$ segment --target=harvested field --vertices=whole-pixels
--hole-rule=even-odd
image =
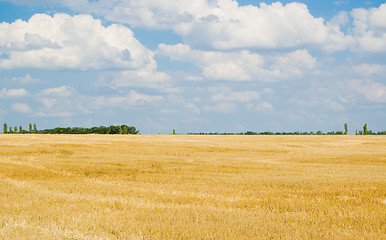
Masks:
[[[221,136],[147,135],[123,136],[101,135],[9,135],[1,134],[0,139],[0,239],[386,239],[386,137],[382,136]]]

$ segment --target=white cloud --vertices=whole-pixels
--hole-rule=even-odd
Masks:
[[[131,30],[123,26],[114,24],[107,27],[103,27],[100,20],[95,19],[89,15],[84,15],[70,16],[66,14],[56,14],[52,17],[44,14],[35,14],[26,22],[18,20],[10,24],[6,23],[0,23],[0,55],[8,56],[0,58],[0,68],[4,69],[21,68],[66,69],[77,69],[81,70],[96,69],[135,69],[143,67],[147,65],[156,65],[153,57],[153,53],[136,40]]]
[[[219,102],[221,103],[216,103],[216,104],[212,106],[208,105],[206,105],[202,108],[206,111],[212,112],[216,112],[228,114],[235,112],[236,108],[236,104],[231,102]]]
[[[341,31],[340,26],[347,24],[350,20],[346,12],[341,12],[328,22],[321,18],[314,17],[309,11],[306,4],[294,2],[283,5],[280,1],[270,4],[262,3],[258,6],[239,6],[236,0],[213,0],[178,1],[166,0],[162,1],[150,0],[103,0],[95,1],[55,0],[49,1],[39,1],[39,4],[58,4],[72,9],[78,12],[88,13],[105,18],[104,20],[128,24],[134,27],[139,27],[151,29],[170,29],[184,38],[184,43],[198,49],[226,50],[259,48],[279,49],[313,47],[322,49],[329,52],[348,49],[375,52],[385,50],[386,4],[382,4],[379,8],[363,9],[354,9],[350,14],[353,19],[354,28],[345,34]],[[43,46],[59,47],[60,43],[39,34],[29,33],[24,35],[26,43],[14,42],[13,46],[36,48]],[[123,56],[122,47],[113,54],[111,49],[104,51],[98,51],[100,56],[108,52],[121,62],[115,66],[130,65]],[[14,0],[13,2],[34,5],[36,1]],[[95,39],[100,38],[102,43],[110,42],[100,37],[109,34],[96,34]],[[101,64],[84,64],[83,68],[95,68]],[[335,5],[347,4],[347,1],[334,1]],[[106,57],[111,62],[113,58]],[[90,34],[89,30],[83,32]]]
[[[386,103],[386,86],[380,83],[375,82],[368,80],[354,80],[356,81],[351,81],[349,86],[350,86],[352,90],[360,94],[365,97],[368,101],[376,103]]]
[[[267,102],[263,102],[258,104],[250,103],[246,105],[247,109],[251,111],[258,111],[267,113],[272,112],[274,112],[274,108],[273,108],[272,104],[271,104]]]
[[[127,0],[113,1],[109,0],[89,1],[83,0],[79,1],[69,0],[60,1],[54,0],[41,2],[39,4],[59,4],[75,10],[79,12],[92,13],[98,16],[103,16],[106,20],[128,24],[134,27],[142,27],[152,29],[171,29],[184,38],[185,43],[198,48],[209,48],[219,50],[245,48],[281,48],[296,47],[306,45],[314,45],[330,51],[345,49],[349,40],[338,28],[325,24],[324,19],[312,16],[305,4],[294,2],[284,5],[280,1],[271,4],[261,3],[259,7],[255,6],[239,6],[236,0],[219,0],[211,1],[205,0],[183,1],[165,0],[161,1],[153,0]],[[19,0],[18,3],[34,3],[31,1]]]
[[[125,108],[126,107],[143,105],[157,103],[155,102],[160,102],[164,100],[164,96],[155,96],[139,93],[133,90],[131,90],[127,95],[119,96],[106,97],[104,96],[97,97],[94,102],[94,103],[98,108],[104,106],[112,106]]]
[[[161,1],[151,0],[123,0],[119,1],[101,0],[96,3],[90,4],[90,9],[97,14],[105,16],[108,20],[126,23],[138,27],[144,27],[154,29],[169,29],[189,23],[195,18],[195,14],[201,11],[207,11],[210,3],[206,0],[182,1],[165,0]]]
[[[48,95],[56,97],[68,97],[72,95],[75,91],[75,89],[69,86],[60,86],[62,87],[55,88],[51,88],[42,90],[40,93],[42,95]]]
[[[190,103],[188,104],[186,104],[185,107],[186,108],[194,112],[194,113],[198,113],[196,114],[200,113],[200,109],[198,108],[196,104]]]
[[[201,98],[199,97],[194,97],[193,100],[195,102],[201,102]]]
[[[348,24],[350,20],[349,18],[349,14],[347,12],[343,11],[342,11],[338,13],[339,14],[335,16],[327,23],[331,26],[339,26]]]
[[[225,113],[227,114],[235,112],[237,108],[237,104],[240,103],[246,104],[247,107],[260,99],[260,96],[258,92],[252,91],[246,90],[248,91],[234,91],[228,87],[214,87],[208,89],[212,94],[211,99],[214,103],[214,105],[207,105],[203,106],[203,110],[213,112]]]
[[[129,24],[136,27],[143,27],[153,29],[172,29],[184,38],[185,43],[195,47],[211,48],[219,50],[241,48],[284,48],[300,46],[307,44],[317,45],[327,49],[342,49],[346,48],[345,37],[337,28],[326,25],[323,19],[312,16],[305,4],[295,2],[284,5],[279,2],[269,4],[261,3],[259,7],[253,6],[239,6],[236,0],[223,0],[209,1],[205,0],[185,1],[177,1],[167,0],[163,1],[149,0],[124,0],[118,1],[100,0],[96,2],[90,2],[87,7],[83,4],[79,4],[76,8],[88,12],[92,12],[109,20]],[[67,5],[74,5],[71,0]]]
[[[260,93],[265,94],[274,94],[275,92],[273,89],[269,88],[264,88],[262,92]]]
[[[353,47],[354,51],[358,49],[362,51],[375,52],[386,52],[386,2],[378,8],[372,8],[368,10],[361,8],[355,9],[350,13],[353,18],[353,25],[354,23],[353,34],[357,43]]]
[[[9,89],[3,88],[0,92],[0,98],[9,97],[23,97],[27,95],[28,95],[28,91],[22,88],[20,89]]]
[[[356,73],[365,76],[370,76],[374,75],[385,76],[386,74],[386,65],[374,64],[361,64],[359,65],[353,67],[353,68]]]
[[[200,81],[204,80],[204,78],[200,76],[196,76],[190,75],[191,76],[187,76],[185,79],[189,81]]]
[[[106,84],[113,88],[128,87],[140,87],[153,88],[165,92],[175,92],[179,89],[174,88],[171,83],[171,77],[167,74],[163,72],[157,72],[154,68],[150,67],[145,68],[141,68],[136,70],[131,70],[123,71],[116,73],[105,73],[101,74],[99,81],[104,84]]]
[[[258,100],[260,97],[258,93],[253,91],[244,91],[236,92],[231,90],[231,88],[227,87],[223,87],[219,89],[219,93],[217,93],[211,97],[212,101],[219,102],[248,102],[256,100]]]
[[[268,102],[264,102],[260,104],[259,109],[262,110],[268,111],[272,111],[274,110],[273,106],[269,103]]]
[[[381,29],[386,30],[386,3],[384,3],[378,8],[373,8],[368,11],[368,19],[370,27],[371,28],[377,29]]]
[[[93,100],[91,97],[79,94],[76,89],[70,86],[59,86],[61,87],[42,89],[36,96],[36,100],[41,103],[41,107],[36,111],[36,115],[40,117],[53,117],[66,118],[81,114],[85,114],[90,113],[85,106],[91,105]]]
[[[350,15],[354,20],[354,33],[349,32],[345,34],[341,31],[340,26],[348,24],[350,20],[346,12],[341,12],[327,23],[323,18],[317,18],[311,15],[305,4],[294,2],[284,5],[279,2],[269,4],[261,3],[259,7],[255,6],[239,6],[236,0],[227,0],[208,1],[204,0],[190,1],[174,1],[136,0],[110,1],[110,5],[106,8],[107,0],[103,0],[96,4],[91,4],[90,9],[96,13],[110,20],[126,23],[136,26],[154,29],[171,29],[183,37],[185,43],[195,48],[204,49],[227,50],[234,49],[267,48],[276,49],[312,46],[329,52],[348,49],[356,50],[358,45],[362,51],[384,51],[386,42],[385,30],[386,26],[386,4],[382,4],[379,8],[353,10]],[[347,1],[334,1],[336,5],[347,3]]]
[[[281,55],[275,60],[275,64],[271,67],[273,74],[280,78],[285,78],[302,77],[306,70],[310,70],[314,68],[316,63],[316,59],[311,56],[307,50],[296,50],[296,51]]]
[[[32,112],[31,108],[27,105],[29,104],[23,103],[16,103],[12,105],[12,110],[14,110],[16,112],[22,113],[24,114]]]
[[[176,31],[183,36],[186,43],[196,47],[209,47],[216,49],[255,48],[282,48],[297,47],[305,45],[312,45],[319,46],[327,50],[337,50],[346,48],[346,42],[344,34],[337,28],[331,27],[325,24],[323,19],[313,17],[309,12],[306,5],[299,3],[290,3],[284,6],[279,1],[270,5],[261,2],[260,7],[250,6],[238,6],[236,1],[226,0],[218,0],[218,6],[211,8],[206,12],[196,15],[195,20],[187,27],[176,27]]]
[[[299,50],[274,57],[269,57],[271,65],[266,64],[264,57],[256,53],[252,53],[246,50],[226,52],[195,50],[186,45],[181,44],[171,45],[159,44],[159,48],[157,54],[170,57],[173,61],[181,61],[190,62],[200,67],[205,78],[215,80],[242,81],[249,81],[256,80],[269,82],[284,79],[289,79],[303,76],[304,72],[311,70],[315,67],[316,59],[311,56],[307,50]]]
[[[346,111],[345,105],[351,102],[345,98],[341,96],[342,92],[344,93],[347,88],[345,85],[345,89],[341,89],[342,85],[341,84],[337,84],[330,88],[326,88],[310,89],[309,91],[305,91],[303,95],[300,94],[291,98],[291,105],[300,110],[309,109],[318,109],[318,113],[329,112],[342,112]]]
[[[37,114],[36,115],[40,117],[45,117],[56,118],[60,117],[58,118],[68,118],[73,116],[74,114],[71,112],[37,112]]]
[[[12,80],[14,82],[24,84],[31,84],[36,83],[40,80],[32,78],[30,74],[26,74],[25,76],[21,77],[13,77]]]
[[[326,104],[327,107],[332,110],[337,112],[341,112],[345,110],[345,107],[343,105],[333,101],[327,101]]]
[[[160,44],[159,47],[158,54],[169,57],[173,60],[191,62],[201,68],[204,76],[209,79],[219,80],[242,81],[249,81],[253,79],[252,73],[253,75],[261,75],[257,73],[262,70],[261,69],[264,63],[264,59],[258,54],[251,53],[248,51],[238,51],[225,53],[221,52],[194,50],[188,46],[183,44],[171,45]]]
[[[347,4],[350,2],[348,1],[338,0],[340,1],[334,1],[333,3],[336,5],[342,5]]]
[[[43,104],[43,108],[46,109],[52,109],[57,103],[58,102],[57,99],[53,98],[40,98],[39,101]]]

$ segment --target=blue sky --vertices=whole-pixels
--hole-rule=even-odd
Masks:
[[[386,131],[386,1],[347,1],[343,0],[307,1],[197,0],[193,1],[117,0],[90,1],[86,0],[0,0],[0,122],[27,128],[29,123],[36,123],[39,129],[58,127],[87,127],[117,124],[133,125],[144,134],[171,133],[174,128],[178,133],[197,132],[292,131],[324,131],[343,130],[344,123],[348,123],[350,133],[361,130],[365,122],[372,131]]]

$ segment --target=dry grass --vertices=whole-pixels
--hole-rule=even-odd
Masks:
[[[386,239],[386,138],[381,136],[174,136],[40,135],[0,135],[0,239]]]

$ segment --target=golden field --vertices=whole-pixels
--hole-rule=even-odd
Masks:
[[[138,135],[134,136],[94,135],[8,135],[0,134],[0,239],[386,239],[386,136],[228,136]]]

